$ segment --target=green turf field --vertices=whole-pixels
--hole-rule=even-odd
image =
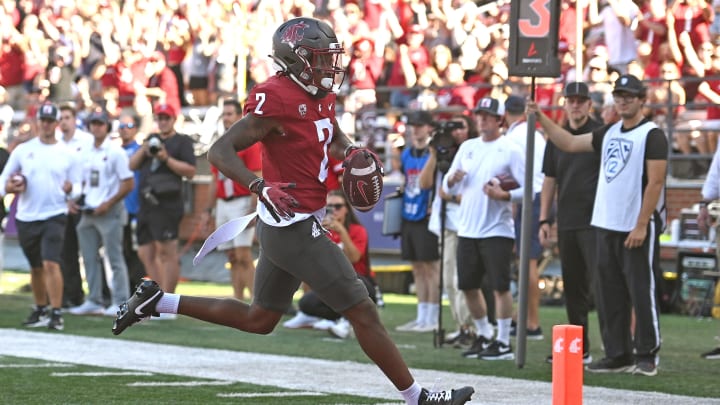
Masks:
[[[714,338],[720,328],[720,321],[664,314],[661,320],[663,340],[659,373],[656,377],[633,376],[625,374],[602,375],[585,373],[585,385],[658,392],[701,397],[720,398],[720,361],[703,360],[698,355],[718,343]],[[132,340],[219,349],[370,363],[354,341],[330,341],[326,332],[307,330],[290,330],[279,327],[269,336],[256,336],[182,317],[174,321],[154,321],[140,327],[133,327],[115,339]],[[543,361],[550,351],[551,325],[565,321],[562,307],[541,307],[541,321],[545,335],[544,341],[528,341],[526,366],[520,369],[511,361],[491,362],[461,358],[459,350],[448,347],[433,349],[432,334],[403,333],[394,331],[394,327],[411,319],[415,310],[413,297],[400,295],[386,295],[386,307],[380,310],[381,316],[411,368],[433,369],[483,375],[543,381],[551,381],[551,366]],[[50,371],[42,367],[3,367],[3,364],[31,364],[44,362],[28,358],[0,357],[3,386],[12,388],[9,392],[4,388],[0,403],[63,403],[62,397],[70,390],[77,403],[128,403],[132,402],[163,403],[167,393],[172,392],[177,396],[177,387],[160,386],[152,389],[132,391],[138,396],[121,400],[116,396],[119,386],[131,381],[158,378],[123,375],[111,378],[49,378]],[[0,284],[4,292],[0,297],[0,328],[23,328],[19,325],[28,313],[31,300],[29,293],[20,288],[27,283],[27,274],[5,271]],[[57,333],[96,337],[111,338],[111,318],[74,316],[67,314],[65,318],[65,331]],[[179,285],[178,293],[211,296],[230,296],[230,286],[207,283],[186,282]],[[339,403],[370,403],[361,397],[317,397],[309,393],[307,397],[299,396],[291,401],[296,404]],[[207,396],[214,392],[213,386],[198,385],[182,392],[188,403],[207,403]],[[602,356],[594,313],[591,323],[592,356],[597,359]],[[238,383],[231,387],[231,391],[280,391],[276,388],[251,386]],[[76,365],[66,370],[53,368],[52,372],[75,372],[117,371]],[[266,399],[256,398],[242,403],[277,403],[277,397]],[[177,376],[162,376],[161,381],[182,381],[187,380]],[[449,319],[449,311],[445,310],[445,319]]]

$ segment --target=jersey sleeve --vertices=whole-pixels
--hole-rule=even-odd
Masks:
[[[664,132],[660,128],[655,128],[650,130],[646,143],[645,156],[646,160],[668,160],[668,142]]]
[[[282,118],[286,116],[284,100],[282,96],[283,94],[281,90],[274,81],[270,81],[255,86],[250,92],[244,110],[245,114],[251,113],[257,116],[273,118]]]

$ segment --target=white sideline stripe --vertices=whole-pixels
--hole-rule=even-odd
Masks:
[[[72,364],[58,363],[40,363],[38,364],[0,364],[0,368],[51,368],[72,367],[76,366]]]
[[[176,386],[180,387],[201,386],[214,386],[231,385],[237,383],[234,381],[185,381],[183,382],[138,382],[128,383],[127,386],[138,387],[161,387],[159,386],[168,387]]]
[[[54,333],[0,328],[0,355],[6,355],[135,371],[143,371],[202,379],[233,381],[300,391],[320,391],[328,393],[376,398],[386,401],[400,401],[401,396],[375,365],[348,361],[335,361],[295,356],[272,355],[246,352],[151,343],[114,338],[96,338],[63,334],[61,339]],[[446,389],[469,385],[475,388],[473,404],[493,405],[498,404],[552,404],[552,385],[546,382],[420,369],[411,369],[419,384],[430,389]],[[624,390],[599,387],[583,386],[583,405],[636,404],[673,405],[720,405],[720,399],[692,397],[653,392]],[[148,353],[152,353],[152,358],[148,360]]]
[[[271,397],[285,397],[308,396],[325,396],[328,394],[316,392],[270,392],[268,393],[218,393],[217,396],[224,398],[248,398]]]
[[[150,376],[154,374],[147,372],[133,372],[127,371],[129,372],[54,372],[50,374],[53,377],[95,377],[118,376]]]

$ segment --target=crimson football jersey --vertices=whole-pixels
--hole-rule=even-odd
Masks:
[[[294,210],[300,213],[312,213],[325,207],[327,190],[325,182],[328,175],[328,149],[333,136],[333,125],[335,121],[335,107],[336,97],[333,92],[320,99],[314,98],[286,76],[277,75],[258,85],[251,90],[245,106],[245,114],[271,118],[281,123],[284,132],[269,134],[263,139],[262,164],[263,177],[266,182],[296,183],[296,187],[286,191],[298,201],[299,207]]]

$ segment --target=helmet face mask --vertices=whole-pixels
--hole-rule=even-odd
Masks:
[[[316,95],[336,91],[344,79],[344,71],[341,58],[344,53],[344,49],[338,42],[335,34],[330,26],[316,19],[303,17],[290,20],[280,26],[276,31],[273,37],[273,59],[286,74],[310,94]]]

